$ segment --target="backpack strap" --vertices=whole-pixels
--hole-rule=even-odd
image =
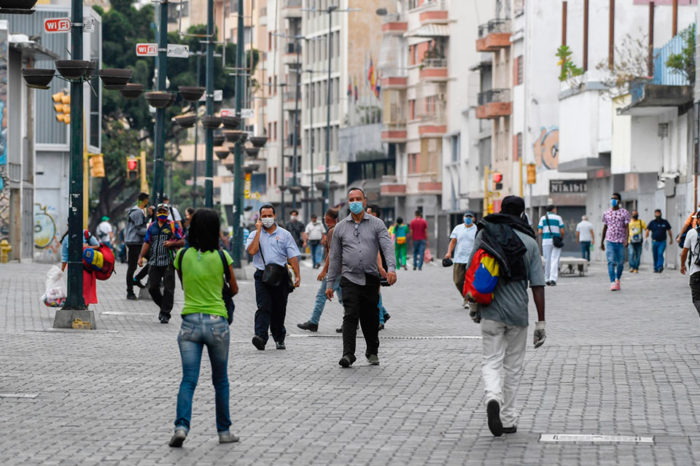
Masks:
[[[225,286],[230,283],[231,279],[231,276],[229,266],[225,255],[223,251],[224,250],[219,249],[218,252],[222,262],[224,271],[224,274],[226,282],[224,285]]]
[[[182,252],[178,255],[177,260],[177,268],[176,268],[179,279],[180,279],[181,287],[184,288],[184,286],[182,278],[182,268],[183,258],[185,254],[189,248],[189,246],[187,246],[182,249]]]

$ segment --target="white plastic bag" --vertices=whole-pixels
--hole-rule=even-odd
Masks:
[[[55,265],[51,267],[47,273],[45,285],[45,292],[41,299],[44,304],[49,307],[59,307],[63,306],[67,294],[64,282],[64,273],[59,267]]]

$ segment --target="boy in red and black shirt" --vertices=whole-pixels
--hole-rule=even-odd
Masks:
[[[143,266],[143,259],[151,249],[149,260],[149,292],[153,300],[160,308],[159,319],[161,323],[168,323],[173,305],[175,282],[175,274],[173,264],[174,254],[172,250],[184,246],[184,240],[172,221],[168,221],[169,209],[167,205],[160,204],[156,211],[157,221],[150,224],[146,232],[143,246],[138,260],[139,266]],[[161,280],[164,290],[162,294],[160,290]]]

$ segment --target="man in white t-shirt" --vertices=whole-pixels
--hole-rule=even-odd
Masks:
[[[468,266],[469,257],[471,256],[477,229],[475,225],[475,221],[476,215],[471,211],[466,211],[463,218],[464,222],[456,226],[453,230],[450,236],[450,241],[445,259],[453,259],[453,281],[462,297],[466,270]],[[464,298],[463,305],[465,309],[469,308],[468,300]]]
[[[556,207],[549,204],[546,208],[546,214],[540,220],[538,226],[538,233],[542,238],[542,249],[545,262],[544,272],[546,285],[555,286],[558,278],[559,262],[562,248],[555,246],[555,238],[558,237],[558,241],[562,239],[564,234],[564,226],[563,219],[557,213]]]
[[[576,227],[576,235],[577,241],[581,247],[582,257],[583,258],[590,262],[590,253],[591,247],[594,237],[594,228],[592,224],[588,219],[588,217],[584,215]]]
[[[320,246],[324,235],[326,232],[324,225],[320,222],[315,214],[311,214],[311,222],[308,223],[305,230],[303,247],[305,248],[308,243],[311,253],[313,266],[314,270],[320,266],[323,258],[321,256],[323,248]]]
[[[100,242],[106,245],[111,249],[114,236],[113,229],[109,222],[110,218],[106,216],[103,216],[95,231],[95,234]]]
[[[169,197],[164,194],[162,199],[163,199],[162,204],[168,206],[170,212],[168,217],[168,221],[174,222],[178,229],[182,230],[182,217],[178,209],[174,206],[169,203]]]
[[[690,267],[688,271],[689,279],[689,285],[691,289],[691,297],[694,305],[700,317],[700,266],[695,263],[700,261],[697,255],[700,255],[700,249],[698,246],[698,232],[697,228],[692,228],[687,232],[681,256],[681,266],[680,270],[681,274],[686,274],[686,263],[690,252]],[[696,214],[696,219],[700,220],[700,209]]]

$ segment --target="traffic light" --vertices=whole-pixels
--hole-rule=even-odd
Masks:
[[[137,158],[133,156],[129,156],[126,161],[127,169],[127,179],[131,180],[138,179],[139,162]]]
[[[502,181],[503,177],[502,173],[499,172],[495,172],[492,174],[493,188],[496,192],[497,191],[501,190],[503,187]]]
[[[70,101],[71,103],[70,95],[66,95],[64,91],[61,91],[52,95],[52,99],[54,103],[54,109],[56,113],[56,118],[60,123],[70,124]]]
[[[527,166],[527,184],[536,184],[536,165],[533,163],[529,163]]]
[[[105,177],[104,160],[102,154],[90,154],[89,161],[90,176],[94,178],[101,178]]]

